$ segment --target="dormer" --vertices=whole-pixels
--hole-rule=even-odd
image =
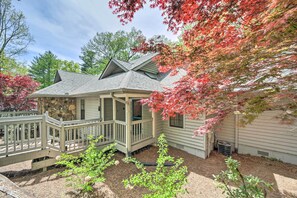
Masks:
[[[101,75],[99,79],[103,79],[104,78],[114,74],[121,73],[129,71],[129,69],[127,68],[130,64],[126,62],[117,60],[118,59],[111,59],[108,63]]]
[[[126,62],[115,59],[111,59],[105,68],[101,75],[99,79],[102,79],[115,74],[127,72],[127,71],[132,70],[138,72],[144,73],[146,75],[151,78],[156,79],[158,74],[158,69],[156,65],[153,61],[152,59],[158,54],[156,53],[152,54],[148,54],[137,59],[129,62]]]

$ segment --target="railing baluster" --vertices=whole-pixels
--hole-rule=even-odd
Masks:
[[[5,139],[6,145],[6,156],[8,156],[8,145],[9,143],[8,140],[9,142],[8,138],[9,140],[8,135],[7,125],[5,123],[4,128]]]
[[[23,150],[24,134],[25,132],[25,125],[23,122],[22,126],[21,135],[21,150]]]
[[[33,133],[34,136],[35,148],[37,147],[36,134],[37,136],[36,129],[36,123],[34,123],[34,135]]]
[[[14,151],[16,151],[16,136],[17,130],[15,130],[19,128],[17,126],[15,129],[15,126],[13,132],[14,130],[13,140],[15,141],[13,142],[14,146]],[[18,125],[19,124],[15,125],[18,126]]]

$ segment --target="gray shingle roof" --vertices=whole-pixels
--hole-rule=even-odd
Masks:
[[[141,73],[133,71],[130,70],[130,71],[123,73],[116,74],[102,79],[100,80],[93,80],[86,83],[86,84],[71,92],[71,95],[78,95],[91,93],[112,91],[124,89],[125,90],[130,90],[151,91],[162,91],[162,88],[160,82],[156,80],[152,79],[145,75]]]
[[[69,94],[74,90],[83,85],[89,81],[94,79],[98,79],[98,76],[82,74],[70,72],[59,70],[58,73],[62,80],[50,86],[43,89],[37,91],[32,94],[31,93],[31,97],[37,97],[56,96],[64,96]]]
[[[113,74],[100,79],[98,79],[98,76],[88,75],[69,72],[61,71],[57,71],[61,81],[58,82],[50,86],[35,92],[30,97],[55,97],[70,96],[75,97],[75,96],[91,94],[98,93],[109,92],[121,90],[142,91],[152,92],[153,91],[162,91],[164,86],[170,86],[181,77],[183,73],[179,74],[176,76],[170,76],[167,74],[160,74],[157,80],[148,75],[144,72],[140,71],[134,71],[133,69],[137,70],[137,67],[140,67],[157,55],[156,53],[154,54],[148,54],[140,58],[129,63],[123,61],[115,60],[114,62],[120,65],[128,70],[125,72]]]

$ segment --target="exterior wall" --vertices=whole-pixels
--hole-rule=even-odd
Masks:
[[[66,121],[69,120],[75,120],[77,111],[76,110],[76,99],[74,98],[38,98],[38,112],[41,114],[45,113],[47,110],[50,116],[56,119],[64,118],[62,119]]]
[[[216,141],[217,140],[221,140],[226,141],[230,143],[232,147],[232,151],[236,150],[235,149],[235,116],[232,112],[232,114],[228,115],[224,120],[215,130]]]
[[[281,111],[266,111],[250,124],[244,127],[239,127],[238,131],[238,153],[245,154],[249,154],[259,156],[263,156],[271,158],[275,158],[285,162],[297,164],[297,122],[290,125],[285,124],[281,124],[279,119],[275,118]],[[225,140],[234,144],[235,140],[235,121],[232,122],[232,118],[227,118],[222,124],[222,130],[216,132],[217,139]],[[232,135],[232,131],[234,132]]]
[[[144,67],[140,69],[142,71],[151,73],[156,74],[158,73],[158,69],[155,63],[153,62],[152,62],[148,64]]]
[[[148,105],[143,105],[142,108],[142,119],[144,120],[148,119],[152,119],[152,113],[149,109]],[[148,122],[150,123],[143,124],[143,126],[142,126],[145,132],[146,131],[147,131],[151,133],[151,134],[153,133],[152,122]]]
[[[99,96],[98,98],[85,98],[85,119],[91,119],[98,118],[100,117],[99,113],[100,113],[98,110],[98,106],[100,106],[99,100]]]
[[[170,127],[169,124],[169,120],[162,121],[162,125],[163,131],[165,134],[167,138],[169,145],[180,149],[197,156],[205,159],[207,157],[207,153],[205,147],[205,136],[203,136],[193,137],[193,133],[195,129],[204,124],[204,119],[196,120],[192,120],[190,119],[186,116],[184,116],[184,128]]]
[[[163,122],[161,112],[157,112],[156,115],[156,137],[158,137],[162,132],[163,134]]]
[[[143,105],[142,108],[142,118],[143,120],[147,119],[151,119],[152,117],[152,113],[149,109],[148,105]]]
[[[76,108],[77,106],[76,111],[76,120],[80,120],[81,119],[81,115],[79,114],[81,114],[80,109],[80,98],[77,98],[76,101]]]
[[[77,106],[77,114],[76,119],[79,120],[81,119],[81,106],[80,104],[82,99],[86,100],[85,101],[85,119],[91,119],[100,118],[100,112],[98,110],[98,106],[100,106],[99,99],[100,98],[93,98],[87,97],[85,98],[77,98],[76,104]]]
[[[279,119],[275,116],[279,115],[280,111],[267,111],[262,114],[252,123],[243,128],[239,128],[239,148],[238,152],[246,154],[246,153],[260,156],[264,156],[278,159],[290,163],[297,164],[297,122],[291,125],[281,124]]]

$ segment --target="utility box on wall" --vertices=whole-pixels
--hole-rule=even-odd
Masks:
[[[225,141],[221,141],[219,140],[217,144],[218,148],[218,152],[226,156],[231,156],[232,152],[231,148],[231,144]]]

